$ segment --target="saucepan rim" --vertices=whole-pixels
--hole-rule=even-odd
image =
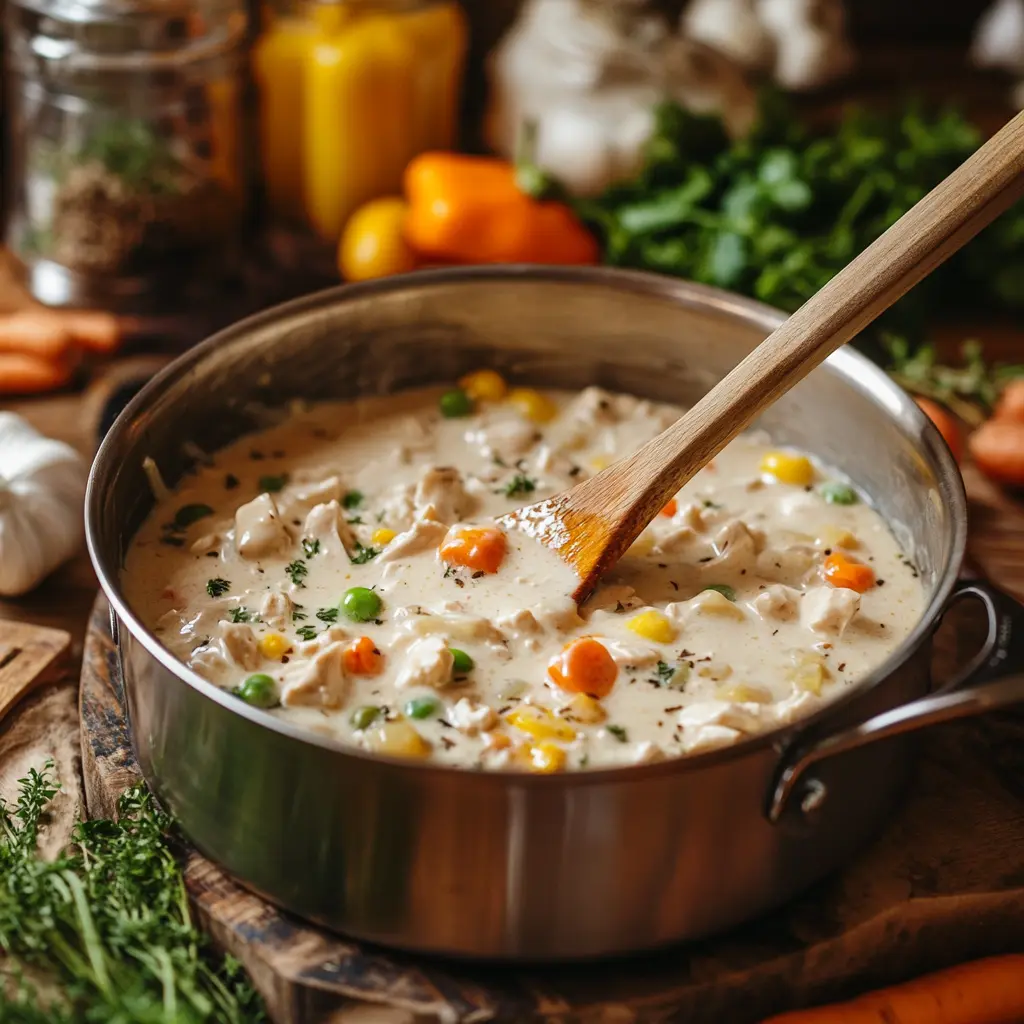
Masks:
[[[423,773],[467,774],[493,785],[565,786],[634,783],[652,776],[697,771],[775,746],[780,750],[784,740],[811,729],[878,686],[911,657],[932,632],[954,586],[966,545],[967,505],[962,479],[953,457],[934,426],[911,399],[879,366],[848,346],[829,357],[827,367],[868,398],[909,437],[934,470],[940,496],[949,513],[949,559],[939,569],[934,590],[915,627],[885,661],[846,692],[810,716],[708,752],[667,758],[650,764],[606,767],[548,775],[517,771],[481,771],[445,764],[415,762],[371,752],[305,729],[245,703],[180,663],[137,618],[120,590],[120,554],[104,550],[101,525],[106,487],[116,471],[117,452],[135,422],[168,385],[201,367],[206,357],[225,345],[239,342],[253,332],[298,314],[322,310],[354,300],[435,285],[505,283],[515,280],[589,285],[649,295],[769,331],[785,320],[785,313],[757,301],[705,285],[655,274],[604,267],[549,267],[530,265],[494,265],[426,270],[368,282],[336,286],[264,310],[223,329],[184,353],[155,375],[125,407],[99,445],[89,476],[85,505],[86,544],[101,587],[123,627],[173,676],[234,714],[301,744],[317,746],[342,756]]]

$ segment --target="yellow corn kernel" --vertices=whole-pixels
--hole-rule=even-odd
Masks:
[[[535,423],[547,423],[557,415],[558,410],[554,403],[544,395],[534,389],[524,388],[516,388],[508,393],[508,401],[517,408],[524,417]]]
[[[827,526],[820,531],[820,535],[816,539],[816,545],[821,548],[842,548],[846,550],[856,550],[860,546],[858,538],[848,530],[834,526]]]
[[[258,648],[262,656],[270,660],[279,660],[290,647],[289,641],[281,635],[276,633],[268,633],[258,641]]]
[[[609,466],[612,461],[610,457],[602,454],[603,455],[598,455],[589,460],[590,468],[595,472],[600,472]]]
[[[653,551],[655,543],[654,537],[649,533],[644,531],[633,543],[627,550],[626,555],[636,557],[643,557],[649,554]]]
[[[762,687],[757,687],[744,684],[736,684],[732,685],[719,687],[715,694],[718,700],[740,703],[753,703],[764,704],[771,703],[772,699],[771,693]]]
[[[371,542],[375,545],[379,545],[383,546],[389,544],[397,534],[394,530],[384,527],[375,529],[371,537]]]
[[[572,741],[578,733],[565,722],[558,719],[549,709],[534,705],[523,705],[508,713],[505,718],[511,725],[538,740],[555,739],[566,741]]]
[[[365,735],[366,746],[373,751],[399,757],[422,758],[430,754],[431,746],[412,725],[405,721],[387,722],[378,728],[370,730]]]
[[[815,473],[814,468],[809,459],[804,456],[791,454],[783,451],[773,451],[765,454],[760,463],[760,471],[782,483],[805,486],[813,481]]]
[[[530,770],[539,773],[549,774],[564,770],[566,759],[566,754],[565,750],[552,743],[544,742],[527,746],[526,753]]]
[[[600,701],[588,694],[578,693],[562,709],[563,713],[569,714],[578,721],[585,724],[596,724],[606,720],[607,715]]]
[[[652,609],[648,609],[637,614],[627,621],[627,628],[639,636],[657,643],[672,643],[677,635],[677,630],[670,620],[663,614]]]
[[[460,388],[475,401],[500,401],[507,393],[507,385],[503,377],[495,371],[485,369],[470,373],[462,377],[458,382]]]

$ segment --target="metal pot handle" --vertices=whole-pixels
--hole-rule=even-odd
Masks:
[[[797,739],[782,755],[766,810],[767,818],[774,824],[779,822],[790,803],[797,797],[805,813],[816,809],[826,797],[822,781],[808,777],[808,769],[825,759],[889,737],[960,718],[970,717],[1024,702],[1024,605],[988,584],[974,580],[961,582],[950,597],[945,610],[966,599],[979,599],[988,614],[988,634],[979,653],[942,688],[924,697],[880,714],[841,732],[821,738]]]

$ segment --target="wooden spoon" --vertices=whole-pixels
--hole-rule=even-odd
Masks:
[[[1004,211],[1024,193],[1024,115],[1023,111],[814,295],[672,426],[629,456],[565,492],[502,517],[502,526],[521,529],[556,551],[580,580],[572,596],[580,603],[674,495],[759,414]]]

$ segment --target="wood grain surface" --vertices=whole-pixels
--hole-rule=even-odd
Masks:
[[[281,1024],[393,1024],[499,1022],[678,1024],[750,1024],[784,1008],[837,998],[971,958],[1024,949],[1024,711],[936,729],[924,739],[918,770],[905,806],[878,840],[848,868],[817,886],[782,911],[720,938],[630,960],[557,969],[485,968],[392,954],[310,927],[246,892],[209,861],[186,848],[186,885],[197,912],[219,942],[246,964]],[[82,752],[89,814],[110,814],[120,790],[138,778],[123,712],[107,607],[98,601],[87,635],[81,687]],[[943,629],[937,660],[944,672],[970,654],[978,622],[966,610]],[[1012,526],[1002,522],[1000,544],[1013,543],[1024,559],[1024,529],[1017,513]],[[1014,577],[1020,592],[1024,572]]]

